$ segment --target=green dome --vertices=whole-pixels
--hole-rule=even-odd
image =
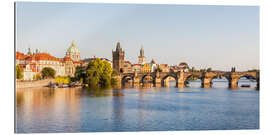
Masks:
[[[69,54],[78,54],[79,52],[79,50],[73,41],[72,40],[72,45],[68,48],[66,53]]]

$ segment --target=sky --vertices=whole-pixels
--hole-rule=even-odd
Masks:
[[[215,70],[221,70],[228,71],[235,66],[237,71],[244,71],[250,69],[259,68],[259,6],[221,6],[199,5],[174,5],[132,4],[64,3],[45,3],[23,2],[16,2],[16,50],[21,52],[26,53],[28,48],[32,50],[38,49],[42,52],[47,52],[56,57],[63,58],[67,49],[73,40],[79,49],[81,54],[81,58],[98,57],[102,57],[112,59],[112,50],[114,50],[118,41],[125,52],[125,59],[134,63],[138,63],[138,57],[140,49],[143,45],[147,62],[150,62],[153,58],[157,64],[162,64],[177,65],[181,62],[187,62],[189,66],[198,69],[210,67]]]

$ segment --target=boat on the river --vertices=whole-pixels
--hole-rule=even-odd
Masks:
[[[250,85],[248,84],[242,84],[241,87],[250,87]]]

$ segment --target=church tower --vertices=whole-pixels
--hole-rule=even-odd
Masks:
[[[143,47],[141,47],[140,54],[140,56],[138,56],[138,63],[141,64],[145,64],[146,57],[144,55],[144,51]]]
[[[117,42],[116,50],[114,51],[112,51],[113,59],[113,69],[114,69],[119,73],[123,72],[124,61],[125,53],[120,46],[120,42]]]

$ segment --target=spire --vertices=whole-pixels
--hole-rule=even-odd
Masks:
[[[151,61],[151,64],[156,64],[153,58]]]
[[[144,56],[144,51],[143,46],[141,46],[140,55],[140,56]]]
[[[120,44],[120,42],[117,42],[116,50],[120,50],[121,49]]]
[[[72,46],[75,46],[75,43],[73,39],[72,42]]]
[[[31,55],[31,50],[32,49],[28,48],[28,53],[26,54]]]

